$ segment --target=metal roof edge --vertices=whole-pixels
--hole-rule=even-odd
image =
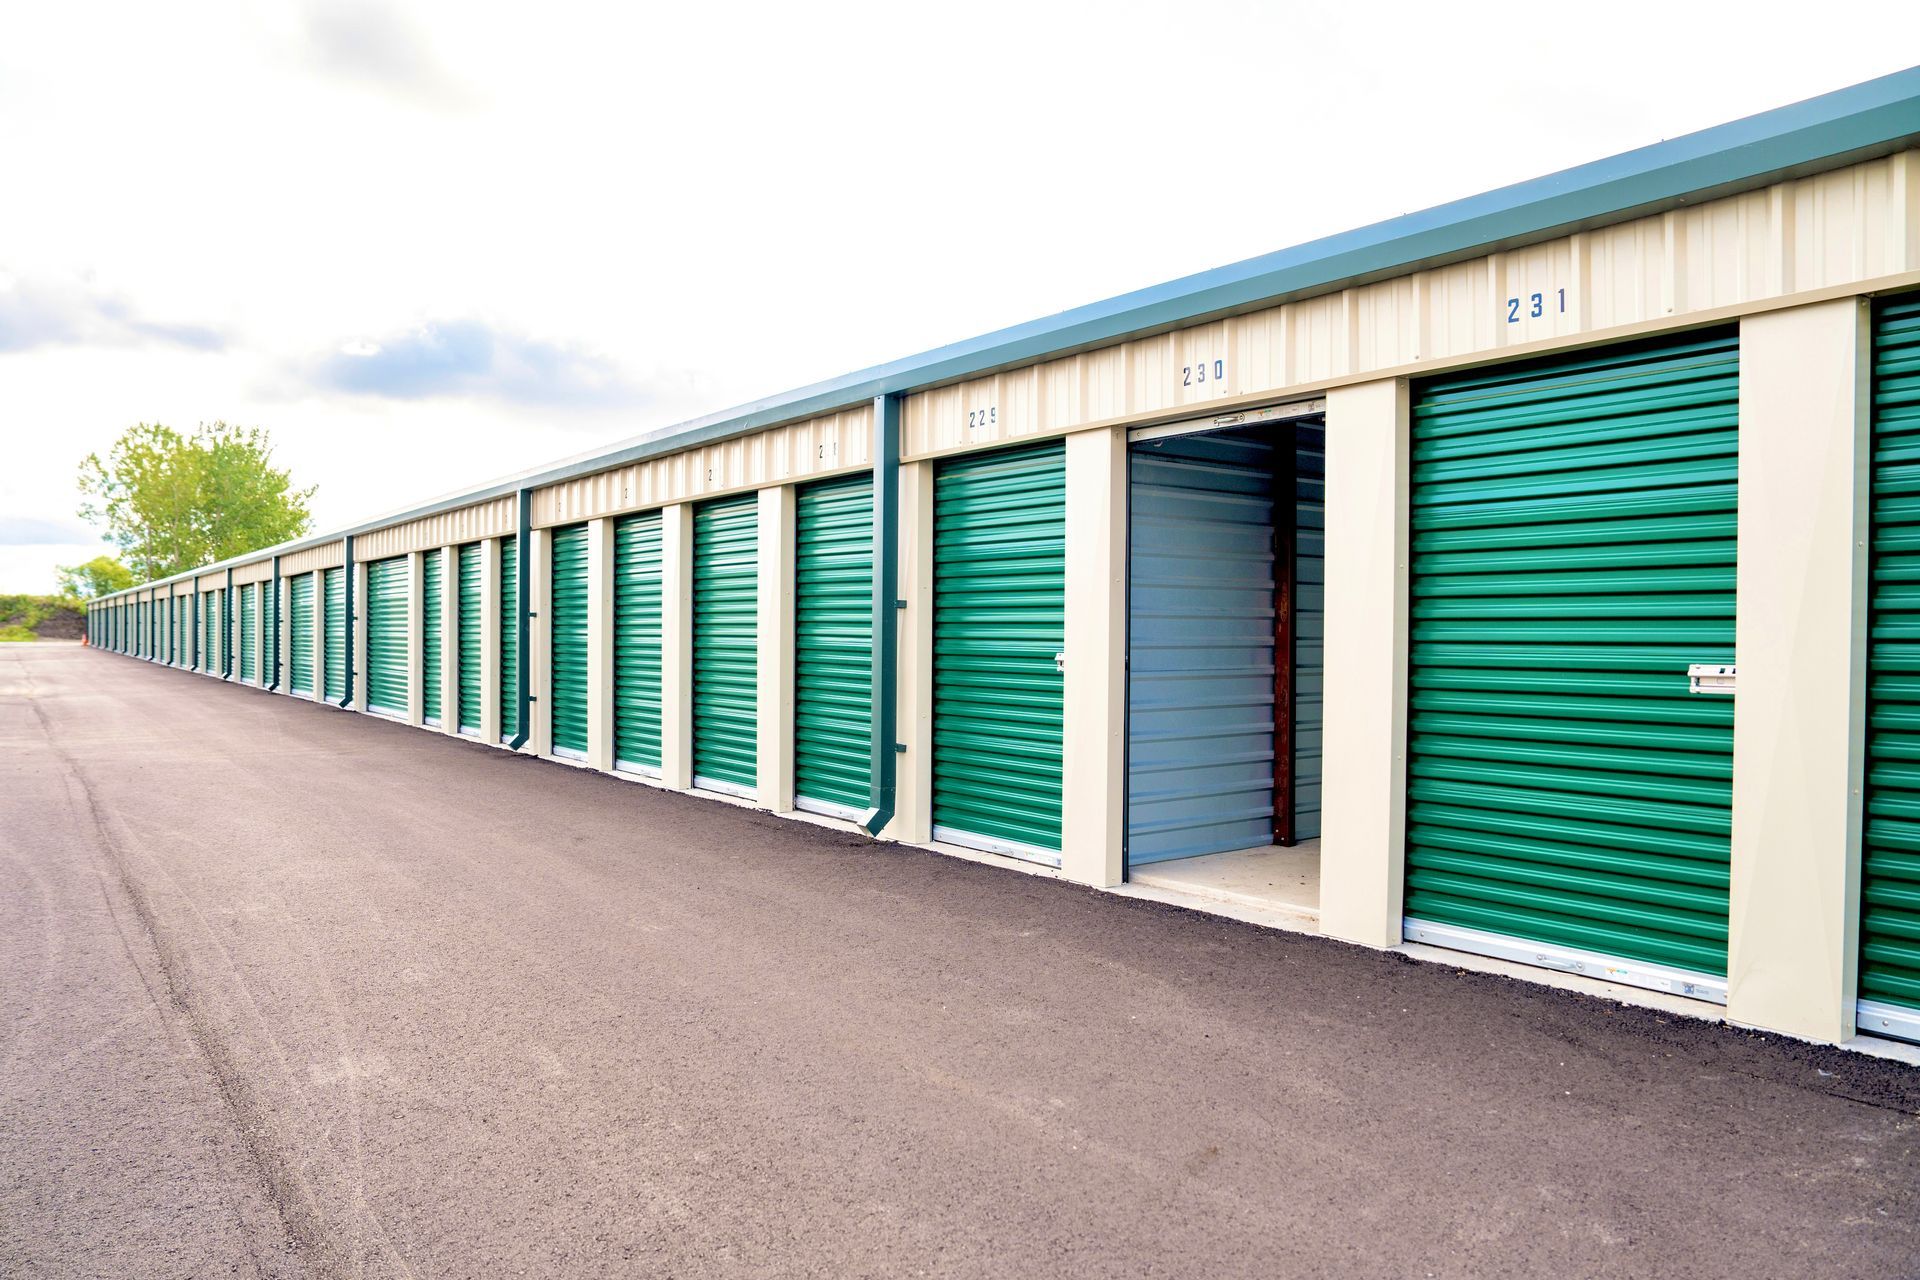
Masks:
[[[369,532],[487,500],[855,406],[883,395],[906,393],[1384,278],[1838,168],[1920,145],[1920,67],[1914,67],[1781,107],[1497,189],[1094,302],[651,431],[622,442],[322,535],[314,535],[141,585],[103,600]]]

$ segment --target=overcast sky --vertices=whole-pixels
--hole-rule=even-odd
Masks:
[[[267,427],[325,529],[756,397],[1067,307],[1579,163],[1898,70],[1920,52],[1920,3],[1546,5],[1130,3],[652,5],[150,1],[5,5],[0,16],[0,590],[52,590],[55,568],[102,550],[75,514],[77,462],[141,419],[187,429],[214,418]]]

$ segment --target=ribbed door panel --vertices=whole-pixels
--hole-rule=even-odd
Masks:
[[[517,538],[502,538],[500,546],[499,623],[501,741],[509,741],[518,735],[520,705],[518,664],[520,625],[518,594],[518,571]]]
[[[1874,324],[1870,641],[1866,802],[1858,992],[1861,999],[1920,1009],[1920,296],[1879,307]]]
[[[443,711],[443,594],[444,576],[441,549],[427,550],[422,556],[422,592],[421,655],[423,718],[429,724],[440,724]]]
[[[192,649],[191,618],[191,601],[189,596],[183,594],[174,598],[174,664],[184,667],[190,665]]]
[[[693,591],[693,771],[697,783],[753,789],[757,782],[758,677],[758,496],[750,494],[703,504],[694,511]]]
[[[239,657],[240,677],[243,682],[253,684],[258,682],[258,584],[247,584],[240,589],[239,613],[240,617]]]
[[[349,634],[345,602],[345,571],[339,567],[322,571],[323,607],[323,624],[324,698],[336,703],[345,698]]]
[[[1057,442],[1034,447],[963,456],[940,464],[935,480],[935,580],[932,820],[938,837],[1058,864],[1062,784],[1063,678],[1055,662],[1064,645],[1065,533],[1064,445]]]
[[[1323,422],[1300,423],[1295,432],[1295,482],[1293,743],[1294,833],[1298,841],[1320,837],[1322,758],[1325,586],[1324,561],[1325,499],[1325,428]]]
[[[1689,663],[1734,661],[1738,350],[1729,334],[1618,348],[1553,362],[1489,370],[1421,385],[1413,409],[1411,713],[1406,908],[1408,917],[1710,974],[1725,974],[1733,698],[1688,694]]]
[[[271,580],[258,584],[260,595],[261,624],[260,645],[261,649],[260,670],[260,683],[264,686],[275,683],[275,664],[278,657],[279,632],[280,628],[278,585]]]
[[[396,557],[369,563],[367,571],[367,670],[365,674],[368,709],[388,714],[404,716],[408,713],[408,600],[410,586],[407,557]],[[331,644],[329,640],[328,667],[332,669]]]
[[[588,663],[588,622],[587,525],[580,524],[551,530],[551,618],[552,651],[551,698],[553,748],[583,756],[587,751]]]
[[[870,806],[873,571],[873,480],[865,474],[800,487],[796,498],[795,655],[795,787],[797,801],[810,801],[835,811],[865,810]]]
[[[458,730],[463,733],[478,733],[482,716],[483,620],[482,544],[472,543],[458,548],[457,650],[458,666]]]
[[[662,759],[661,728],[663,537],[662,514],[657,511],[623,518],[614,525],[613,569],[614,573],[614,757],[619,764],[657,770]]]
[[[291,693],[310,697],[314,690],[313,648],[315,619],[314,578],[309,572],[290,579],[289,592],[289,629],[288,682]]]
[[[1206,435],[1151,441],[1130,450],[1130,517],[1128,861],[1134,865],[1266,845],[1273,839],[1275,768],[1275,447],[1270,439],[1240,435]]]

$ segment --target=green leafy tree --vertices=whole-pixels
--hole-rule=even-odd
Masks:
[[[162,577],[301,536],[312,527],[309,503],[316,489],[294,489],[287,471],[274,468],[268,432],[216,422],[202,425],[189,437],[159,423],[142,423],[122,433],[104,460],[91,453],[80,466],[79,486],[85,500],[79,511],[83,518],[103,525],[138,581]]]
[[[89,599],[129,588],[135,584],[134,572],[119,560],[111,556],[101,555],[81,565],[59,567],[61,596]]]

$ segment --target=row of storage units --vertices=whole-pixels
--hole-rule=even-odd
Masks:
[[[1733,1020],[1819,1039],[1920,1036],[1920,206],[1920,149],[1855,163],[1587,231],[1225,318],[1008,360],[967,381],[884,387],[865,405],[642,445],[376,525],[96,603],[93,643],[254,685],[653,782],[853,824],[894,840],[1016,861],[1097,886],[1173,882],[1202,868],[1301,868],[1320,930],[1354,942],[1471,953],[1722,1006]]]

